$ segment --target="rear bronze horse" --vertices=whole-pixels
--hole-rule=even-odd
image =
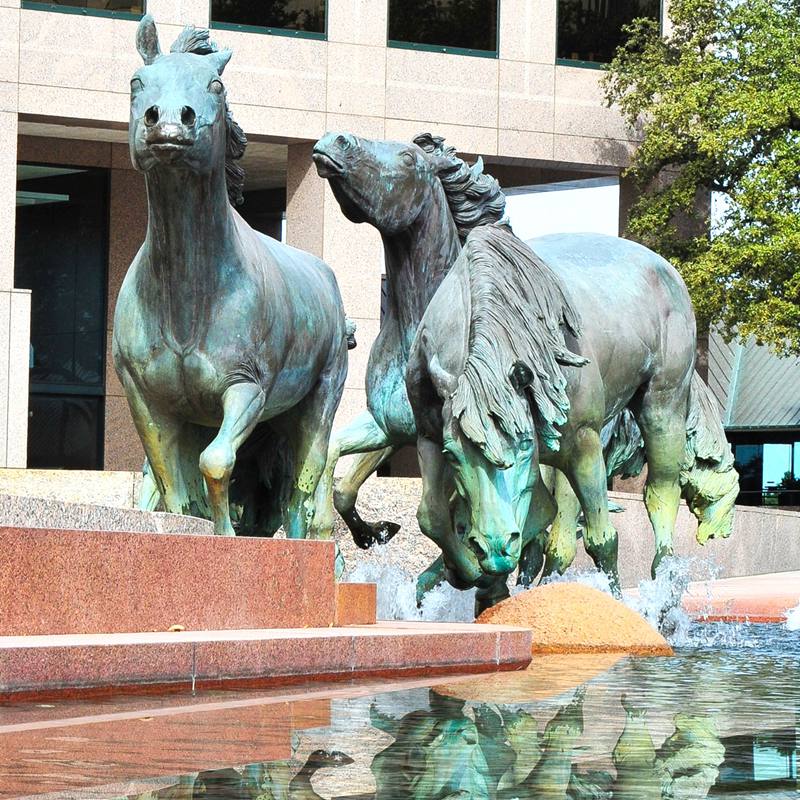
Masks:
[[[137,32],[137,46],[144,63],[131,80],[130,146],[133,163],[145,176],[149,206],[147,236],[122,285],[116,309],[113,342],[114,362],[166,511],[214,518],[216,534],[233,535],[229,501],[240,507],[240,532],[269,536],[282,524],[290,538],[314,534],[314,497],[325,463],[332,421],[342,394],[347,367],[346,323],[340,295],[332,270],[316,257],[282,244],[251,229],[231,206],[241,200],[244,173],[238,163],[247,142],[231,115],[221,77],[232,52],[218,50],[205,30],[186,28],[167,54],[162,54],[153,18],[145,15]]]

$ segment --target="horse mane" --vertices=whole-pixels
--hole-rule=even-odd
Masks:
[[[510,466],[509,444],[521,438],[538,436],[544,447],[554,451],[559,449],[560,433],[555,426],[566,422],[570,405],[562,365],[583,366],[589,361],[569,351],[565,342],[565,331],[576,337],[580,336],[581,321],[562,281],[526,244],[516,237],[507,223],[477,227],[468,237],[459,259],[466,261],[471,301],[467,358],[452,398],[452,412],[465,435],[482,450],[488,459],[499,466]]]
[[[450,210],[462,240],[466,238],[474,227],[499,221],[504,216],[506,199],[496,179],[484,172],[483,160],[479,157],[475,164],[471,167],[459,157],[454,147],[445,145],[445,138],[422,132],[412,140],[428,155],[435,166],[447,198]]]
[[[225,100],[226,140],[226,161],[225,166],[227,191],[232,206],[242,205],[243,199],[243,191],[245,179],[245,171],[239,162],[245,154],[247,143],[246,134],[233,117],[226,95]],[[170,48],[170,53],[188,53],[198,55],[208,55],[221,51],[211,39],[209,30],[187,25]]]

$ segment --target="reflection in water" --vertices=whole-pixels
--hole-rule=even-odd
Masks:
[[[192,706],[197,728],[179,726],[169,715],[135,723],[155,736],[161,718],[166,732],[176,731],[173,764],[212,764],[226,768],[198,771],[179,779],[152,779],[150,793],[133,795],[131,789],[100,794],[89,789],[49,797],[157,800],[516,800],[698,800],[716,798],[798,798],[798,731],[800,727],[800,638],[785,629],[753,626],[739,629],[736,648],[685,651],[671,658],[542,657],[523,672],[447,680],[429,689],[412,689],[337,699],[319,708],[308,703],[260,706],[246,698],[239,709],[227,708],[203,722],[202,706]],[[57,730],[41,741],[31,739],[22,755],[30,764],[37,752],[39,785],[66,763],[55,747],[84,728]],[[110,785],[119,778],[113,760],[120,741],[119,730],[109,725],[86,751],[97,753]],[[227,762],[236,751],[208,731],[237,740],[249,759],[261,756],[266,760],[248,765]],[[271,759],[261,744],[264,730],[275,731]],[[137,766],[135,777],[150,780]]]

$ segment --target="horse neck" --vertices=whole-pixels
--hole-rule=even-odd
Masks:
[[[441,281],[457,258],[461,248],[458,232],[449,209],[443,189],[437,184],[434,189],[429,205],[409,228],[395,235],[383,235],[388,293],[388,313],[397,317],[403,339],[409,348],[423,314]]]
[[[238,237],[232,235],[235,227],[234,215],[228,200],[223,167],[205,176],[168,168],[156,168],[147,174],[146,180],[149,206],[148,225],[145,247],[151,286],[157,292],[155,306],[162,313],[161,326],[165,335],[174,340],[174,345],[184,349],[197,342],[208,316],[211,301],[219,286],[221,270],[236,259],[231,249],[237,247]]]

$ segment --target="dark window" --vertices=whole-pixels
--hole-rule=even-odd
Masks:
[[[390,45],[420,45],[444,49],[469,50],[495,54],[497,50],[498,0],[390,0],[388,36]]]
[[[28,442],[28,464],[32,467],[102,469],[103,402],[105,387],[108,197],[107,171],[22,164],[18,165],[15,270],[15,286],[32,290],[30,362],[30,412]]]
[[[326,0],[211,0],[211,22],[268,30],[301,32],[324,35],[326,31]]]
[[[144,14],[145,0],[23,0],[22,7],[49,10],[82,10],[89,14],[95,13],[106,14],[128,14],[139,15]]]
[[[637,18],[647,17],[657,21],[661,20],[661,0],[558,0],[558,32],[557,55],[559,60],[581,61],[595,63],[610,63],[616,49],[624,40],[623,28]]]
[[[800,507],[800,436],[795,432],[735,432],[727,434],[733,446],[736,467],[740,481],[740,493],[736,503],[742,505],[784,507]]]

